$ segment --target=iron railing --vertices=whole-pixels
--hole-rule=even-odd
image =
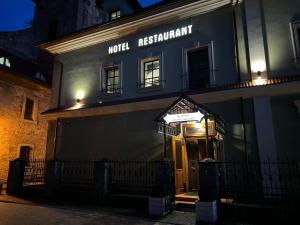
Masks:
[[[241,199],[300,199],[300,175],[299,164],[296,162],[275,162],[268,160],[261,162],[216,162],[219,175],[219,189],[220,197],[224,197],[229,196]]]
[[[110,192],[115,193],[123,194],[148,195],[168,195],[173,194],[174,190],[174,169],[172,161],[111,161],[109,164],[110,176],[109,180],[110,182],[109,186]]]
[[[88,193],[92,190],[93,190],[95,184],[94,173],[94,166],[95,166],[94,162],[90,161],[85,162],[77,161],[61,161],[60,164],[60,173],[58,174],[60,178],[59,180],[60,184],[60,187],[61,191],[66,191],[83,192]]]
[[[26,163],[24,170],[23,186],[33,186],[44,185],[45,183],[46,165],[47,162],[43,160],[33,160]]]

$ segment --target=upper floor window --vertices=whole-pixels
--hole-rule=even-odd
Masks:
[[[34,118],[34,101],[28,98],[26,98],[24,113],[24,119],[29,120],[33,120]]]
[[[210,68],[209,51],[208,46],[204,46],[206,47],[201,47],[193,49],[187,52],[187,56],[188,64],[187,62],[188,70],[188,86],[190,90],[194,90],[206,88],[210,87]]]
[[[143,64],[143,79],[144,87],[151,87],[160,85],[160,66],[159,59],[157,58],[146,61],[144,61]]]
[[[8,58],[4,57],[0,57],[0,65],[6,66],[7,67],[11,67],[11,64]]]
[[[105,71],[105,93],[109,94],[113,94],[121,92],[120,91],[120,74],[119,67],[114,67],[110,68],[106,68]]]
[[[295,60],[296,62],[300,62],[300,21],[297,21],[292,23],[292,28],[294,44],[294,50]]]
[[[46,79],[44,75],[40,72],[38,72],[35,74],[35,78],[41,81],[46,81]]]
[[[119,18],[120,18],[121,15],[120,10],[121,9],[116,9],[118,10],[111,11],[109,14],[109,19],[111,20],[115,20]]]

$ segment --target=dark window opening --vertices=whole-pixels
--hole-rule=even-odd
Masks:
[[[24,115],[24,119],[31,120],[33,120],[33,116],[34,102],[33,100],[27,98],[26,100],[25,107]]]
[[[24,161],[24,162],[26,166],[29,165],[30,157],[30,153],[32,149],[30,146],[21,146],[19,155],[19,159]]]
[[[155,60],[144,62],[144,68],[143,75],[144,83],[144,87],[149,87],[156,86],[160,85],[160,68],[159,61],[160,60],[156,59]]]
[[[50,24],[49,27],[48,36],[48,40],[52,40],[56,38],[57,37],[58,29],[58,22],[57,20],[53,20]]]
[[[109,19],[111,20],[115,20],[119,18],[120,18],[120,9],[112,11],[109,13]]]
[[[106,69],[106,79],[105,88],[105,92],[109,94],[118,93],[119,93],[120,89],[119,76],[120,78],[119,69],[118,67],[114,67],[116,68],[112,68]]]
[[[194,51],[188,52],[188,72],[189,88],[190,90],[194,90],[208,88],[210,85],[210,71],[209,58],[209,54],[208,47],[204,47]]]

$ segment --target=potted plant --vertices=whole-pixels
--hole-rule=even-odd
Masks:
[[[164,191],[164,187],[162,186],[157,186],[153,188],[153,190],[151,196],[148,197],[148,212],[150,215],[154,215],[163,216],[170,212],[171,207],[170,206],[170,196]]]

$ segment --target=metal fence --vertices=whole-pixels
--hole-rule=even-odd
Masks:
[[[219,178],[219,191],[220,197],[230,197],[242,199],[300,199],[300,172],[299,163],[295,162],[275,162],[268,160],[261,162],[216,162]]]
[[[33,160],[26,163],[24,170],[23,186],[40,186],[45,184],[46,163],[46,161],[42,160],[41,160]]]
[[[109,188],[112,193],[122,193],[140,195],[150,195],[154,194],[158,195],[169,194],[174,190],[174,186],[173,179],[174,181],[173,162],[171,161],[111,161],[109,164],[110,175],[109,182],[110,180]]]
[[[61,191],[88,193],[90,193],[93,191],[95,183],[94,177],[94,171],[95,163],[91,161],[84,162],[78,161],[61,161],[60,164],[59,181]]]

